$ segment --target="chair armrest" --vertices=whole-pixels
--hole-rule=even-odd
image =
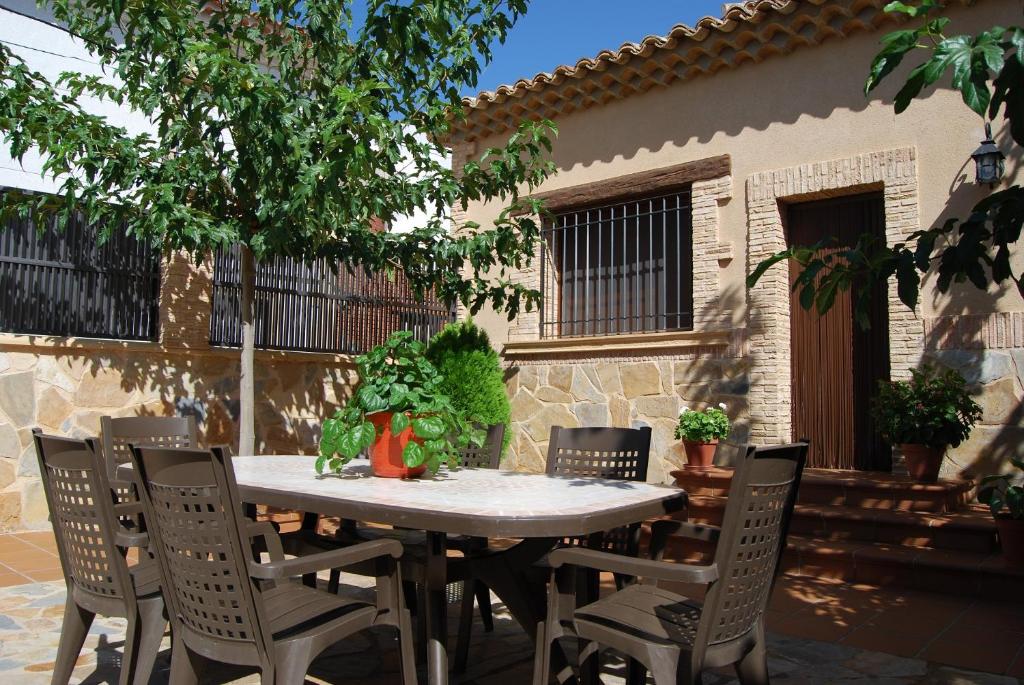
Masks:
[[[334,549],[301,557],[262,564],[250,561],[249,565],[250,575],[256,580],[276,580],[313,573],[323,570],[346,567],[377,558],[388,556],[397,559],[401,557],[403,551],[401,543],[394,540],[377,540],[344,548]]]
[[[715,564],[700,566],[629,557],[605,552],[576,547],[556,549],[549,556],[549,565],[557,569],[564,565],[580,566],[597,570],[664,581],[707,584],[718,579],[718,570]]]
[[[721,531],[719,527],[674,520],[659,520],[652,523],[651,528],[650,551],[650,558],[660,561],[663,557],[669,536],[677,535],[696,540],[714,544],[718,541]]]
[[[271,522],[267,521],[252,521],[248,523],[246,533],[250,539],[259,537],[262,538],[267,552],[272,562],[276,562],[284,560],[284,554],[281,541],[278,532],[279,528]]]

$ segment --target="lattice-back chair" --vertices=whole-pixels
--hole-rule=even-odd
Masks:
[[[121,502],[132,501],[137,497],[131,490],[131,484],[121,481],[117,476],[116,471],[118,466],[129,463],[131,458],[130,445],[175,448],[198,448],[197,428],[194,416],[182,417],[162,417],[152,416],[118,417],[102,416],[100,420],[103,448],[108,470],[108,476]]]
[[[128,618],[128,623],[119,683],[148,683],[166,624],[157,568],[144,554],[142,563],[130,567],[126,560],[127,547],[146,545],[148,539],[144,533],[122,527],[117,516],[136,509],[138,505],[115,504],[102,453],[95,439],[77,440],[47,435],[34,428],[33,433],[44,491],[51,518],[67,591],[63,624],[52,679],[53,685],[67,685],[92,622],[96,614]]]
[[[656,522],[652,534],[652,559],[636,559],[587,549],[571,548],[556,550],[549,559],[554,569],[550,591],[548,620],[538,637],[538,658],[534,685],[548,683],[551,641],[563,636],[580,637],[582,658],[592,655],[601,644],[618,650],[643,666],[630,665],[628,683],[643,683],[644,670],[650,670],[657,685],[699,682],[703,670],[733,664],[743,685],[768,684],[764,616],[783,552],[809,445],[804,442],[771,447],[749,447],[736,467],[721,528],[670,521]],[[647,580],[708,585],[703,603],[648,583],[635,584],[577,609],[574,585],[577,567],[633,574]],[[691,565],[660,560],[670,533],[717,543],[714,561],[708,565]]]
[[[566,477],[588,477],[627,481],[645,482],[647,478],[651,437],[651,427],[631,428],[595,427],[571,428],[553,426],[550,433],[546,470],[547,474]],[[579,545],[632,556],[638,553],[641,524],[637,524],[598,534],[587,539],[566,540],[567,544]],[[615,576],[620,586],[626,577]]]
[[[468,468],[480,468],[499,469],[506,428],[505,423],[498,423],[487,426],[479,426],[487,432],[482,444],[478,447],[472,444],[459,451],[459,462],[461,467]]]
[[[397,561],[403,552],[400,542],[381,540],[285,560],[275,528],[266,522],[259,524],[244,517],[230,458],[222,447],[210,450],[153,448],[133,449],[134,474],[164,585],[174,589],[166,594],[173,616],[171,683],[195,683],[206,660],[259,667],[263,683],[298,685],[304,681],[309,665],[321,651],[357,632],[379,624],[398,629],[403,683],[412,685],[415,681],[410,620],[401,595],[401,581]],[[375,563],[378,591],[375,604],[350,599],[286,580],[292,577],[359,563]],[[251,537],[261,536],[272,561],[263,564],[253,558]]]

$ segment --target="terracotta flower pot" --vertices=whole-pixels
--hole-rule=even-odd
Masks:
[[[427,469],[426,465],[410,468],[405,465],[402,456],[404,448],[410,440],[421,443],[421,439],[415,437],[411,425],[396,436],[391,431],[392,412],[380,412],[367,415],[367,419],[375,426],[378,436],[370,450],[371,470],[375,476],[390,478],[415,478],[421,476]]]
[[[713,466],[714,457],[718,443],[717,440],[710,442],[698,442],[683,440],[684,451],[687,458],[687,462],[683,468],[694,470],[706,470]]]
[[[924,483],[932,483],[937,481],[945,450],[921,444],[902,444],[898,446],[905,458],[908,472],[916,481]]]
[[[1004,557],[1010,565],[1019,568],[1024,568],[1024,520],[1011,518],[1004,514],[995,516],[998,533]]]

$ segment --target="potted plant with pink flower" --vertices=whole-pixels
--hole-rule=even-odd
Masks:
[[[686,469],[707,469],[713,465],[714,457],[719,440],[726,438],[730,431],[730,423],[726,410],[726,405],[722,403],[715,407],[709,407],[702,410],[692,410],[684,406],[679,416],[675,432],[675,437],[682,440],[687,460]]]

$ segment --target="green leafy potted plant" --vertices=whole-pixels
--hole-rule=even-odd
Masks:
[[[1016,476],[1011,473],[986,476],[982,481],[978,496],[980,501],[988,504],[996,522],[998,533],[1004,556],[1011,565],[1024,568],[1024,460],[1011,457],[1011,462],[1020,473]]]
[[[426,357],[424,344],[416,340],[411,332],[401,330],[391,335],[386,342],[356,359],[359,383],[351,400],[323,425],[319,457],[315,464],[317,472],[339,472],[345,464],[365,450],[370,450],[371,468],[376,476],[405,478],[418,477],[428,469],[435,473],[443,463],[453,466],[457,464],[458,450],[482,442],[482,433],[471,425],[441,389],[443,378]]]
[[[716,407],[710,407],[698,412],[685,406],[680,414],[675,432],[675,438],[682,439],[687,462],[683,468],[705,470],[711,467],[719,440],[728,436],[730,429],[730,421],[725,411],[726,405],[721,403]]]
[[[484,426],[502,423],[506,426],[502,449],[508,446],[512,433],[510,427],[511,409],[500,360],[485,331],[479,328],[471,318],[464,321],[448,324],[432,338],[427,347],[426,355],[443,376],[442,389],[451,399],[455,407],[463,412],[467,419]]]
[[[957,446],[967,439],[974,425],[981,417],[981,408],[969,396],[964,379],[956,371],[925,364],[920,370],[911,370],[911,378],[907,381],[879,382],[879,389],[872,406],[872,414],[882,435],[890,444],[899,448],[906,459],[908,472],[919,482],[936,482],[947,446]]]

